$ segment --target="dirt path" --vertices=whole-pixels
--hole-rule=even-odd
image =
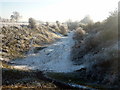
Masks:
[[[36,54],[33,54],[35,53],[29,55],[28,57],[21,59],[17,59],[13,61],[10,61],[15,64],[13,64],[14,68],[23,69],[27,69],[25,70],[29,69],[34,70],[46,71],[61,72],[71,72],[81,68],[82,66],[73,65],[73,63],[70,59],[70,55],[72,46],[74,45],[74,41],[73,38],[74,32],[71,32],[67,35],[69,36],[64,37],[63,36],[60,40],[44,49],[40,51]]]
[[[10,62],[14,68],[20,69],[23,70],[29,70],[34,71],[38,70],[35,75],[37,75],[36,77],[41,80],[51,82],[56,86],[59,88],[69,88],[73,89],[72,88],[76,89],[78,88],[82,90],[82,89],[87,88],[89,87],[85,87],[80,85],[72,84],[61,82],[58,80],[56,80],[45,75],[42,71],[55,72],[72,72],[78,70],[84,66],[77,65],[73,65],[75,64],[71,61],[70,57],[71,53],[71,49],[74,44],[74,42],[73,38],[74,32],[70,32],[68,35],[68,36],[63,37],[55,43],[49,46],[48,47],[41,50],[37,53],[32,53],[32,49],[26,58],[21,59],[17,59]]]

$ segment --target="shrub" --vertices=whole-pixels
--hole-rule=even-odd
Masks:
[[[29,18],[29,27],[33,29],[34,28],[36,28],[36,23],[35,19],[31,18]]]
[[[67,25],[66,27],[63,23],[60,27],[61,32],[60,33],[66,36],[68,31]]]
[[[73,22],[69,20],[69,21],[66,22],[69,30],[74,30],[78,28],[79,26],[79,22],[75,21],[76,22]]]
[[[93,22],[93,21],[89,15],[88,15],[84,17],[80,22],[84,24],[92,24]]]
[[[75,32],[74,39],[78,40],[82,40],[83,36],[86,34],[85,30],[84,30],[80,27],[78,28],[77,28]]]
[[[81,32],[78,32],[77,30],[77,34],[75,34],[77,38],[74,39],[76,39],[76,43],[74,47],[73,48],[72,55],[73,53],[72,60],[75,61],[78,65],[78,61],[80,64],[84,64],[86,67],[86,75],[87,75],[90,77],[87,79],[91,78],[94,80],[99,81],[100,84],[104,84],[109,85],[107,84],[113,85],[117,84],[119,82],[117,79],[120,75],[118,72],[120,72],[118,69],[119,65],[118,60],[119,56],[118,55],[120,50],[118,48],[118,43],[120,43],[120,42],[118,39],[118,21],[117,23],[118,16],[116,11],[112,13],[111,14],[106,20],[101,23],[94,23],[93,25],[89,26],[88,25],[84,26],[84,29],[88,29],[85,32],[89,34],[83,35],[85,36],[81,38]],[[83,40],[82,41],[82,42],[79,41]],[[75,47],[78,46],[80,47]]]

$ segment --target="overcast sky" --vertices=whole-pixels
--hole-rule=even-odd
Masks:
[[[22,16],[22,20],[27,21],[29,17],[32,17],[38,20],[45,21],[49,21],[53,22],[57,20],[61,21],[65,21],[69,19],[70,19],[74,21],[76,20],[80,21],[81,19],[87,15],[90,15],[93,20],[96,21],[101,21],[105,19],[105,18],[109,16],[109,12],[114,11],[118,6],[118,1],[120,0],[0,0],[0,16],[4,18],[9,18],[13,11],[18,11]]]

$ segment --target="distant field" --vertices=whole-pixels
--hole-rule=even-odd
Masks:
[[[28,23],[24,23],[18,22],[19,23],[13,22],[14,23],[8,22],[0,22],[0,27],[4,26],[8,26],[17,25],[28,25]]]

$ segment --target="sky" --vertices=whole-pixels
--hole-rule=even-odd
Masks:
[[[54,22],[57,20],[62,22],[66,21],[70,19],[73,21],[79,21],[87,15],[90,15],[92,19],[96,22],[97,21],[101,21],[107,18],[110,14],[109,12],[116,10],[118,7],[118,1],[120,0],[0,0],[0,16],[3,18],[7,18],[9,19],[12,14],[13,11],[15,11],[19,12],[22,17],[21,20],[24,21],[28,21],[28,17],[29,18],[31,17],[36,19],[37,20],[43,21]]]

